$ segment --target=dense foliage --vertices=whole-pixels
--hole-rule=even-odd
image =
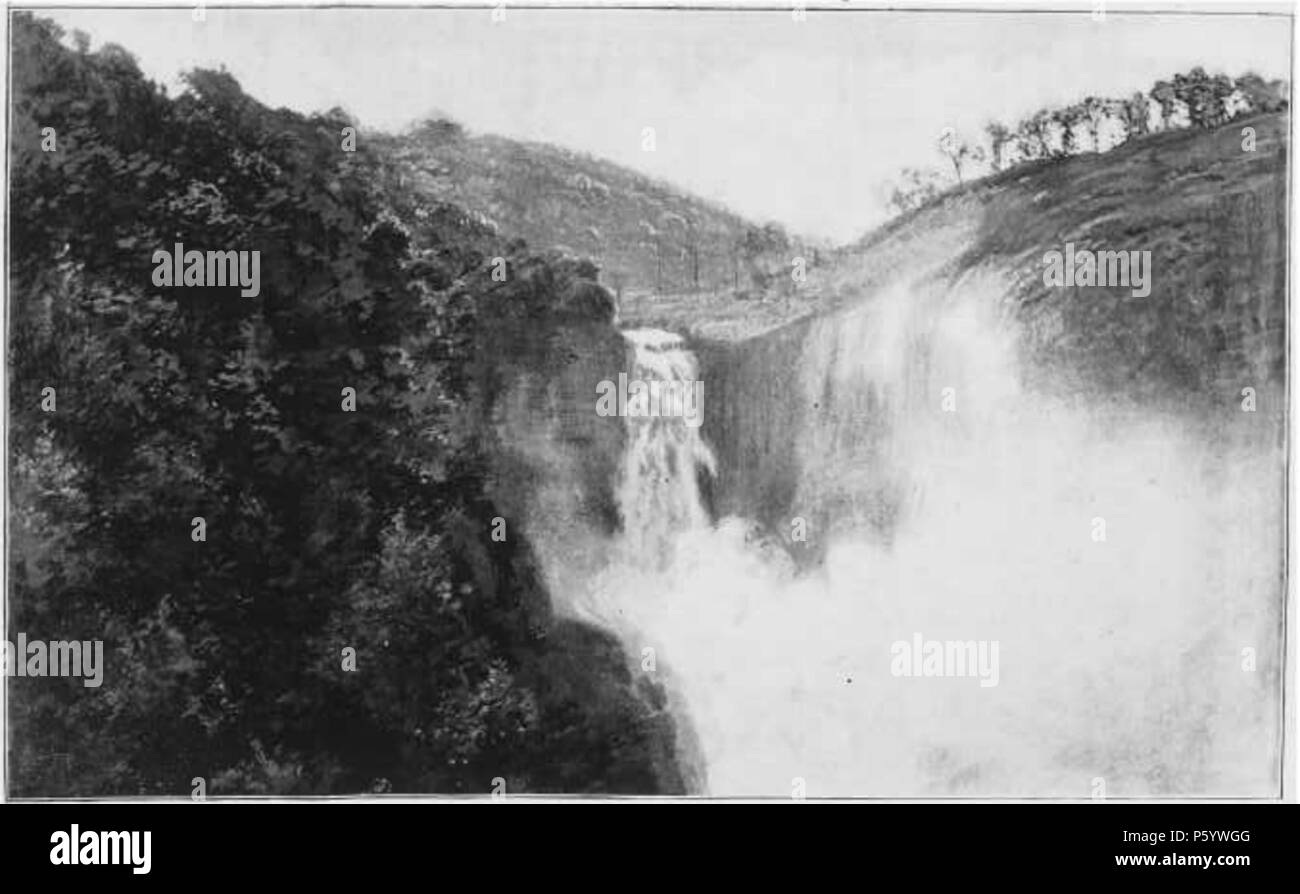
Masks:
[[[509,791],[665,791],[681,787],[671,752],[672,730],[657,689],[633,679],[612,636],[553,617],[527,544],[514,530],[501,542],[490,537],[497,512],[485,494],[486,443],[475,421],[488,411],[470,381],[479,327],[504,305],[548,301],[588,271],[527,257],[524,245],[493,247],[493,233],[451,204],[420,204],[392,189],[384,160],[360,141],[348,152],[342,112],[308,117],[259,105],[226,72],[192,71],[184,94],[171,99],[118,47],[69,46],[57,25],[20,12],[12,19],[10,410],[10,629],[44,640],[104,640],[107,667],[102,688],[85,688],[79,679],[9,679],[12,794],[188,794],[198,776],[209,792],[489,791],[499,776]],[[241,298],[238,288],[155,287],[153,252],[186,249],[260,252],[261,294]],[[499,251],[514,265],[546,266],[552,291],[537,294],[536,280],[496,282],[487,261]]]

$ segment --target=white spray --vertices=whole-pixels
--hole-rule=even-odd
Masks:
[[[634,657],[653,649],[655,673],[680,698],[698,741],[710,795],[845,796],[1096,796],[1269,794],[1276,783],[1278,642],[1281,544],[1280,455],[1261,447],[1208,443],[1171,419],[1131,417],[1119,425],[1099,409],[1067,409],[1024,390],[1015,365],[1014,342],[987,291],[970,284],[959,296],[896,292],[812,327],[800,363],[808,401],[832,399],[791,445],[802,470],[793,514],[813,518],[834,500],[834,523],[806,533],[826,547],[818,570],[798,575],[785,551],[812,548],[790,539],[791,529],[759,535],[752,522],[733,518],[709,522],[696,479],[715,458],[695,429],[678,420],[629,418],[626,464],[618,491],[624,534],[602,547],[610,560],[566,606],[619,631]],[[919,634],[928,639],[1001,644],[997,686],[960,678],[900,677],[891,672],[891,646]],[[669,333],[627,332],[638,375],[693,380],[697,362]],[[883,499],[896,505],[888,538],[870,522]]]

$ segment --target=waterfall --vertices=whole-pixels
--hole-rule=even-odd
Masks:
[[[1278,719],[1272,709],[1278,650],[1280,529],[1258,520],[1274,517],[1281,472],[1276,454],[1230,432],[1214,439],[1184,421],[1142,412],[1121,417],[1099,403],[1060,405],[1026,386],[1008,325],[997,313],[997,287],[972,281],[938,295],[898,290],[811,325],[796,349],[799,383],[789,392],[808,404],[785,437],[799,480],[781,531],[735,516],[711,520],[700,485],[718,470],[714,451],[682,417],[626,415],[626,448],[616,490],[622,530],[591,548],[603,558],[587,578],[566,593],[568,608],[620,633],[635,668],[666,686],[700,790],[713,795],[912,797],[926,795],[1091,797],[1101,779],[1110,796],[1271,792]],[[995,681],[900,676],[895,649],[918,638],[999,644],[1002,667]],[[654,330],[626,331],[628,380],[693,383],[700,367],[677,335]],[[821,548],[817,562],[801,571],[790,556],[809,547],[792,535],[801,519]],[[1257,671],[1242,672],[1243,649],[1255,657]],[[728,389],[728,400],[745,401],[744,387]]]
[[[681,534],[699,531],[709,526],[709,517],[700,493],[699,474],[716,474],[716,459],[699,434],[699,426],[689,424],[683,416],[661,412],[678,408],[662,406],[660,415],[626,415],[627,445],[617,499],[622,517],[625,545],[631,557],[658,562],[670,561],[673,544]],[[674,387],[663,390],[681,394],[678,389],[696,387],[699,364],[678,335],[653,328],[624,331],[630,349],[630,380],[649,384],[667,383]]]

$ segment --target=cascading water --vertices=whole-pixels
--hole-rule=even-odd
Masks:
[[[773,532],[741,518],[709,519],[698,482],[716,463],[698,429],[673,416],[627,418],[627,448],[618,489],[622,534],[595,549],[607,558],[569,598],[570,608],[620,632],[640,672],[652,673],[673,692],[675,710],[689,726],[702,789],[713,795],[908,796],[941,794],[1089,797],[1101,779],[1112,796],[1268,792],[1275,781],[1278,579],[1281,528],[1273,524],[1280,465],[1256,443],[1209,442],[1173,418],[1132,416],[1119,425],[1100,408],[1064,407],[1024,389],[1010,330],[998,319],[996,292],[972,283],[944,295],[900,290],[810,327],[797,365],[808,410],[788,446],[800,471],[787,529]],[[917,634],[937,640],[998,641],[1002,664],[995,687],[960,678],[902,678],[893,672],[890,649]],[[632,378],[687,383],[699,375],[695,359],[670,332],[627,331]],[[801,521],[824,548],[814,568],[799,574],[789,554],[809,547],[791,535]],[[1258,656],[1252,673],[1242,671],[1243,648]]]
[[[659,563],[671,561],[671,548],[678,534],[706,529],[710,520],[701,498],[698,473],[716,474],[715,458],[700,436],[698,424],[690,425],[684,413],[672,416],[672,412],[686,410],[679,400],[677,406],[659,406],[659,415],[626,415],[628,441],[617,495],[628,556],[635,560],[649,559]],[[631,379],[656,389],[668,382],[674,394],[683,394],[698,382],[698,367],[695,357],[685,348],[680,337],[662,330],[642,329],[623,332],[631,348]]]

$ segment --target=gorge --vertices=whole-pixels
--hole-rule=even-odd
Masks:
[[[793,780],[805,780],[809,796],[1085,796],[1097,776],[1118,796],[1268,792],[1277,780],[1281,524],[1282,503],[1281,382],[1272,376],[1277,336],[1192,380],[1124,355],[1106,327],[1075,328],[1080,298],[1024,298],[1042,254],[1029,239],[1013,256],[987,248],[1009,195],[1033,187],[1003,186],[932,209],[861,253],[874,279],[827,310],[747,337],[725,340],[694,332],[647,331],[652,315],[606,327],[599,359],[582,349],[551,385],[562,412],[512,420],[510,441],[534,445],[531,465],[540,483],[524,513],[557,608],[619,633],[633,670],[665,685],[678,726],[678,751],[697,794],[789,797]],[[699,430],[673,418],[596,418],[592,386],[621,373],[671,383],[702,379],[709,400]],[[899,679],[890,673],[892,644],[920,630],[937,640],[1001,644],[996,687],[944,679]],[[1099,293],[1118,325],[1131,330],[1151,315],[1202,312],[1167,278],[1156,277],[1152,297],[1132,301],[1123,288]],[[931,239],[956,224],[949,259],[923,268],[889,261],[925,227]],[[1281,251],[1277,235],[1250,243],[1263,253],[1236,289],[1262,289]],[[1259,413],[1243,412],[1238,386],[1251,381],[1267,394]],[[597,495],[612,508],[601,521],[582,509]],[[1281,202],[1281,181],[1268,181],[1262,194]],[[579,440],[540,433],[587,429]],[[1281,318],[1278,304],[1258,324]]]

